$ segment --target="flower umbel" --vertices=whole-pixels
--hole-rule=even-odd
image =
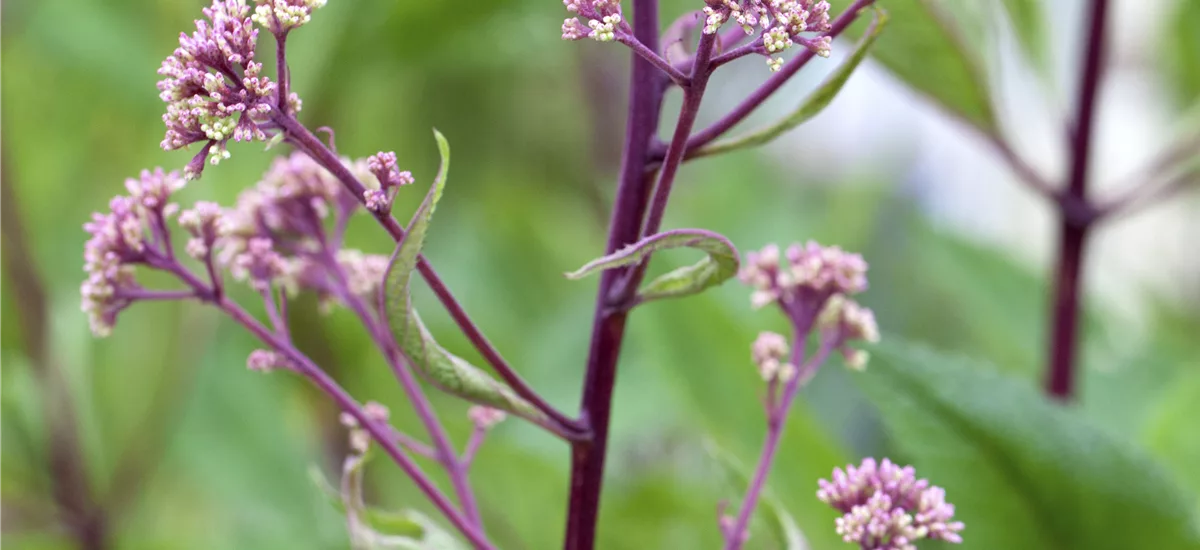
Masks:
[[[254,61],[257,32],[249,15],[250,9],[242,0],[215,0],[211,6],[202,10],[208,21],[197,19],[195,32],[190,36],[181,33],[179,47],[163,63],[158,72],[165,78],[157,83],[161,99],[169,105],[163,117],[167,130],[161,145],[166,150],[180,149],[198,141],[206,144],[184,171],[189,179],[199,178],[205,159],[214,164],[229,156],[226,144],[231,139],[238,141],[266,140],[267,135],[259,125],[269,114],[277,85],[261,74],[262,64]]]
[[[257,5],[252,20],[277,35],[286,32],[310,22],[312,12],[326,4],[326,0],[255,0]]]
[[[911,466],[899,467],[886,458],[877,464],[873,458],[866,458],[858,468],[850,464],[845,471],[835,467],[832,477],[833,481],[820,480],[817,495],[820,500],[843,512],[843,516],[836,521],[837,531],[845,541],[858,544],[865,550],[916,550],[915,541],[922,539],[935,539],[959,544],[963,540],[959,534],[964,527],[962,522],[952,521],[955,507],[945,501],[945,490],[930,484],[926,479],[917,479]]]
[[[586,26],[576,18],[567,18],[562,25],[562,39],[567,40],[577,40],[588,37],[601,42],[608,42],[616,39],[618,33],[625,35],[630,35],[632,31],[623,19],[620,0],[562,0],[569,12],[578,14],[586,20]]]
[[[746,34],[751,34],[759,28],[762,52],[770,56],[783,53],[797,42],[822,57],[830,56],[830,40],[828,36],[805,37],[802,33],[827,33],[831,28],[829,13],[830,5],[826,0],[711,0],[703,10],[706,24],[703,30],[705,34],[715,34],[726,21],[734,21],[743,28]],[[782,63],[782,58],[770,57],[768,63],[772,71],[777,71]]]

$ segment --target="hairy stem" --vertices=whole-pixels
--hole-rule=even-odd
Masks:
[[[604,271],[601,275],[596,302],[591,340],[582,393],[580,418],[591,428],[592,438],[573,444],[569,505],[564,547],[568,550],[592,550],[595,546],[596,534],[613,391],[627,313],[610,307],[610,293],[625,269]],[[619,184],[610,222],[606,252],[610,253],[637,240],[646,206],[648,179],[643,177],[650,145],[655,137],[666,83],[665,75],[654,64],[633,53],[628,113]],[[658,0],[635,0],[633,6],[633,25],[635,38],[653,51],[659,51]]]
[[[1069,400],[1074,392],[1081,306],[1081,279],[1087,241],[1093,218],[1073,216],[1072,210],[1088,209],[1089,201],[1087,193],[1088,171],[1092,146],[1094,114],[1103,70],[1105,50],[1105,31],[1109,0],[1093,0],[1088,15],[1088,29],[1078,93],[1077,111],[1070,137],[1072,155],[1071,168],[1060,213],[1059,246],[1054,291],[1048,363],[1045,380],[1047,394],[1061,400]]]

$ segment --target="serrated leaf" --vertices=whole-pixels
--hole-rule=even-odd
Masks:
[[[996,130],[995,116],[980,61],[963,39],[963,32],[954,25],[952,16],[935,0],[880,0],[877,4],[887,12],[891,21],[888,32],[880,38],[872,56],[906,84],[985,132],[993,134]],[[859,37],[864,32],[858,24],[846,30],[849,36]],[[850,0],[835,0],[832,4],[839,10],[844,9],[850,4]]]
[[[646,260],[656,251],[675,248],[692,248],[704,252],[707,256],[696,264],[679,268],[658,277],[643,286],[638,293],[638,302],[642,303],[658,299],[684,296],[698,293],[710,287],[719,285],[737,273],[739,266],[739,255],[733,244],[726,237],[710,231],[698,229],[678,229],[650,236],[613,253],[590,261],[575,271],[564,274],[567,278],[575,280],[608,269],[637,264]]]
[[[443,135],[435,130],[435,134],[442,160],[438,173],[425,199],[414,214],[404,238],[399,242],[390,262],[381,294],[381,302],[393,336],[421,376],[443,391],[476,403],[500,409],[543,425],[549,423],[544,415],[533,406],[518,396],[508,387],[465,360],[449,352],[440,346],[421,320],[412,303],[410,287],[413,272],[417,266],[431,219],[445,186],[450,153],[449,146]]]
[[[1018,42],[1025,55],[1029,60],[1039,71],[1044,73],[1049,70],[1049,57],[1047,49],[1048,42],[1045,19],[1040,0],[1002,0],[1002,4],[1007,14]]]
[[[854,71],[865,57],[888,21],[887,13],[875,8],[873,21],[850,55],[815,89],[807,95],[794,111],[774,124],[746,135],[716,142],[695,152],[692,156],[697,157],[709,156],[741,149],[760,146],[770,142],[811,119],[827,107],[841,90]]]
[[[769,488],[765,488],[760,495],[760,505],[758,510],[766,512],[770,517],[773,535],[783,550],[808,550],[809,547],[798,525],[775,496],[771,492]],[[719,465],[731,487],[737,492],[739,497],[745,494],[749,487],[752,478],[744,464],[734,456],[710,440],[705,442],[705,449],[713,461]]]
[[[1180,550],[1200,548],[1200,535],[1192,521],[1190,501],[1168,479],[1162,469],[1139,448],[1114,439],[1082,418],[1076,411],[1051,403],[1033,386],[1002,376],[990,367],[902,344],[874,345],[871,366],[854,377],[877,407],[903,461],[911,461],[920,474],[946,489],[948,500],[956,505],[956,517],[965,523],[964,542],[972,548],[1035,549],[1083,548],[1100,549],[1147,548]]]

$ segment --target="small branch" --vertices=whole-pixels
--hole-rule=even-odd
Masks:
[[[1200,134],[1179,141],[1158,155],[1145,171],[1135,179],[1136,183],[1127,186],[1128,190],[1104,202],[1096,208],[1098,217],[1103,218],[1120,214],[1127,214],[1152,205],[1192,185],[1200,185],[1200,164],[1182,172],[1174,174],[1166,181],[1158,185],[1154,184],[1191,157],[1196,157],[1200,162]]]
[[[510,366],[471,319],[425,258],[421,255],[418,259],[417,269],[463,333],[499,376],[519,395],[559,424],[565,432],[577,434],[585,431],[580,423],[566,416],[551,405]],[[287,134],[290,140],[302,150],[334,175],[359,202],[363,204],[365,187],[342,163],[339,157],[329,149],[313,134],[293,117],[272,109],[271,117]],[[372,212],[374,216],[397,243],[404,237],[405,231],[389,213]]]
[[[324,393],[335,401],[343,411],[351,415],[371,435],[406,474],[459,531],[478,548],[489,550],[495,549],[475,524],[464,517],[412,459],[407,456],[399,446],[392,428],[369,417],[354,399],[318,366],[292,345],[290,341],[268,329],[238,305],[225,297],[213,298],[213,291],[176,261],[163,267],[194,289],[198,295],[207,297],[208,301],[245,328],[262,342],[283,355],[296,366],[297,372],[309,379]]]
[[[1060,209],[1060,234],[1049,355],[1045,381],[1047,393],[1060,400],[1068,400],[1074,392],[1079,319],[1081,307],[1080,293],[1082,266],[1090,222],[1073,219],[1067,208],[1088,206],[1087,187],[1096,103],[1102,75],[1106,42],[1105,31],[1109,1],[1105,0],[1093,0],[1088,15],[1089,20],[1075,121],[1070,137],[1072,148],[1072,164],[1065,192],[1064,203]]]
[[[775,74],[726,115],[690,138],[687,144],[687,152],[695,151],[719,137],[744,119],[770,97],[816,55],[810,50],[806,49],[784,65],[780,71]],[[874,3],[874,0],[855,0],[832,24],[827,36],[834,38],[838,36],[856,20],[862,10]]]
[[[277,106],[279,110],[285,113],[289,112],[288,105],[288,100],[290,80],[290,74],[286,59],[286,48],[287,30],[274,35],[277,43],[276,52],[278,97],[277,100]]]
[[[792,404],[800,390],[811,376],[827,358],[835,346],[836,338],[824,338],[816,354],[806,362],[802,362],[807,332],[798,330],[794,338],[792,363],[799,366],[795,375],[787,384],[782,401],[768,411],[768,430],[758,464],[734,525],[727,533],[725,550],[740,550],[744,541],[742,534],[746,532],[751,518],[763,491],[784,431],[785,424]]]
[[[675,67],[665,59],[647,47],[633,36],[623,33],[616,33],[616,40],[621,43],[631,48],[633,52],[664,72],[673,82],[683,88],[687,88],[690,84],[690,78]]]
[[[747,55],[765,52],[760,41],[755,41],[727,51],[713,58],[711,64],[712,68],[716,68]]]
[[[482,445],[488,429],[477,426],[473,429],[463,454],[459,462],[464,470],[470,467],[479,448]]]
[[[1040,195],[1056,203],[1061,203],[1063,199],[1063,192],[1054,188],[1047,179],[1031,166],[1011,147],[1010,143],[1001,136],[991,132],[984,131],[971,124],[964,124],[965,127],[978,131],[1000,154],[1021,181],[1029,186],[1034,191]]]

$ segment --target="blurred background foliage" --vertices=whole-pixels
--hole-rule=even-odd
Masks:
[[[163,151],[155,69],[199,14],[200,0],[17,0],[3,3],[3,203],[2,464],[3,544],[28,550],[77,547],[71,525],[104,530],[111,548],[346,548],[344,522],[308,481],[311,465],[334,472],[346,450],[335,410],[305,383],[288,376],[251,374],[243,365],[255,342],[212,312],[193,304],[149,304],[130,309],[110,339],[94,340],[78,307],[83,223],[144,166],[182,167],[189,153]],[[872,288],[862,300],[876,311],[887,341],[912,341],[981,360],[944,375],[913,351],[881,349],[879,374],[851,375],[835,363],[819,375],[793,413],[770,487],[815,549],[844,548],[833,532],[834,513],[814,499],[817,478],[868,453],[915,462],[919,473],[945,485],[967,521],[965,548],[1034,548],[1003,539],[1023,525],[1005,513],[1041,514],[1052,548],[1076,548],[1068,497],[1117,500],[1134,510],[1147,501],[1177,505],[1185,523],[1200,513],[1200,307],[1180,293],[1134,293],[1147,314],[1132,319],[1110,308],[1104,296],[1089,301],[1080,398],[1062,418],[1045,425],[1034,414],[1046,405],[1036,393],[1045,347],[1047,272],[1008,251],[948,226],[921,206],[921,187],[903,149],[889,156],[891,169],[829,176],[769,152],[738,152],[685,165],[666,224],[722,231],[745,251],[771,241],[814,239],[862,252],[871,263]],[[525,0],[455,3],[362,0],[330,3],[288,41],[296,91],[304,98],[303,122],[335,128],[338,151],[356,158],[391,149],[424,185],[437,168],[432,126],[450,138],[456,161],[426,252],[474,318],[514,365],[559,407],[574,410],[585,356],[595,281],[569,282],[560,275],[601,252],[622,132],[625,52],[614,46],[560,43],[557,28],[564,14],[559,3]],[[616,395],[615,431],[603,509],[601,548],[710,548],[718,545],[715,505],[737,496],[704,450],[706,439],[752,464],[764,431],[757,376],[748,359],[748,344],[759,330],[782,328],[782,318],[749,309],[746,289],[731,283],[697,297],[647,306],[633,314]],[[507,422],[490,435],[472,473],[490,531],[503,548],[553,549],[561,538],[569,460],[566,446],[518,422]],[[387,403],[401,429],[420,430],[384,364],[345,311],[321,316],[312,300],[301,300],[291,315],[300,344],[357,396]],[[1200,3],[1178,0],[1165,5],[1161,55],[1153,57],[1171,108],[1181,112],[1200,98]],[[271,161],[256,145],[234,146],[233,157],[182,192],[184,203],[205,198],[229,204]],[[903,396],[894,366],[913,359],[934,381],[1002,377],[995,394],[983,387],[936,413],[913,411],[938,400],[940,390]],[[377,459],[368,472],[368,496],[383,506],[428,508],[397,468]],[[445,345],[471,358],[466,344],[430,296],[421,296],[426,319]],[[367,220],[359,220],[351,244],[372,252],[389,252],[391,242]],[[436,404],[460,440],[469,431],[464,404],[437,395]],[[985,446],[974,439],[991,424],[944,423],[959,413],[965,418],[1028,418],[1000,425]],[[1139,467],[1143,473],[1057,466],[1089,458]],[[1087,517],[1135,538],[1141,527],[1100,510]],[[1031,487],[990,479],[987,464],[1023,478]],[[756,525],[752,548],[774,547],[765,525]],[[655,270],[693,260],[684,252],[658,258]],[[664,22],[695,5],[664,1]],[[1107,475],[1113,487],[1080,492],[1092,477]],[[1026,459],[1005,445],[1048,444]],[[409,212],[422,194],[413,188],[396,211]],[[1101,536],[1090,548],[1130,548]],[[959,447],[972,449],[974,459],[945,459]],[[1200,277],[1194,270],[1179,277],[1194,292]],[[1051,40],[1029,33],[1036,55]],[[766,72],[755,66],[738,78],[763,79]],[[1043,23],[1044,34],[1071,30]],[[720,113],[720,95],[705,113]]]

